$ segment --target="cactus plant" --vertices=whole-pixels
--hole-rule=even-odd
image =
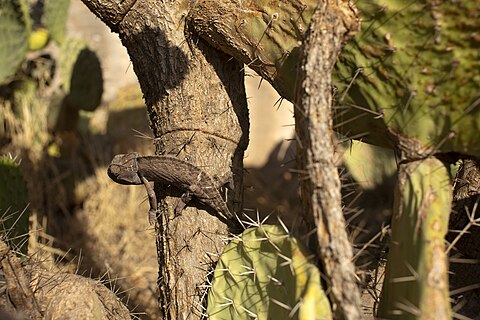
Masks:
[[[357,2],[363,21],[361,31],[343,50],[335,75],[339,91],[337,96],[340,103],[350,106],[339,120],[362,118],[342,127],[344,132],[355,135],[364,133],[366,141],[380,145],[397,144],[408,158],[418,158],[437,152],[456,152],[480,157],[477,133],[480,128],[480,109],[478,105],[478,91],[480,84],[480,53],[478,49],[480,38],[477,32],[480,28],[480,10],[477,2],[472,0],[459,3],[447,1],[442,2],[431,0],[409,1],[381,1]],[[364,111],[370,109],[370,115]]]
[[[281,1],[251,1],[247,2],[229,1],[202,0],[197,2],[194,8],[190,11],[189,18],[190,23],[197,33],[214,46],[231,55],[246,64],[270,82],[281,95],[293,102],[297,62],[302,39],[318,2],[309,0]]]
[[[280,227],[271,225],[262,225],[246,230],[227,245],[216,266],[213,277],[212,286],[208,294],[207,316],[211,319],[332,319],[329,303],[321,287],[319,270],[309,260],[309,255],[303,246]]]
[[[334,109],[334,128],[349,137],[361,137],[364,142],[400,151],[401,160],[427,160],[402,165],[396,196],[393,239],[380,311],[380,317],[391,318],[393,309],[396,313],[402,303],[405,318],[407,309],[425,319],[428,313],[446,318],[450,316],[447,279],[447,265],[442,243],[446,230],[451,198],[451,188],[445,168],[431,155],[451,152],[480,158],[480,147],[477,136],[480,126],[479,90],[480,84],[480,36],[480,10],[476,1],[395,0],[375,1],[356,1],[361,21],[361,31],[344,47],[334,72],[334,83],[337,89],[335,98],[337,105]],[[190,24],[204,40],[233,56],[251,67],[271,83],[283,97],[292,100],[294,88],[286,78],[294,79],[297,73],[289,67],[298,49],[315,3],[304,1],[289,7],[282,2],[243,2],[227,1],[217,6],[210,5],[212,0],[201,0],[189,16]],[[416,281],[401,284],[408,276]],[[432,276],[436,282],[432,288]],[[434,306],[439,310],[428,310]]]
[[[386,271],[378,313],[379,318],[386,319],[447,319],[451,317],[448,281],[448,266],[444,243],[444,239],[447,232],[452,198],[451,185],[448,170],[441,161],[434,158],[427,159],[401,165],[397,188],[395,195],[391,240]]]
[[[13,244],[24,252],[26,252],[26,248],[24,238],[28,233],[28,223],[29,215],[25,212],[28,203],[27,188],[17,161],[8,156],[0,156],[0,213],[2,214],[1,225],[2,232],[7,234],[7,239],[11,240]]]
[[[394,153],[392,150],[368,144],[358,141],[353,140],[346,144],[343,157],[349,172],[357,183],[364,189],[374,188],[376,186],[380,185],[387,178],[392,176],[396,173],[397,169]]]
[[[62,88],[67,95],[65,99],[67,104],[71,107],[88,111],[92,111],[96,109],[100,103],[103,90],[103,81],[100,62],[95,53],[89,49],[84,41],[78,40],[66,40],[62,47],[62,51],[59,63],[63,81]]]
[[[28,41],[30,30],[30,22],[26,5],[23,0],[0,0],[0,84],[4,82],[7,78],[11,76],[17,71],[19,66],[25,58],[28,47]]]
[[[60,44],[63,42],[65,33],[66,26],[66,22],[68,15],[68,11],[70,3],[70,0],[45,0],[44,5],[44,23],[49,32],[51,38],[55,41]]]
[[[429,0],[418,1],[402,0],[357,2],[362,20],[361,30],[342,52],[334,73],[335,84],[338,88],[335,122],[336,129],[348,136],[363,137],[363,141],[385,147],[399,146],[408,158],[419,158],[438,152],[456,152],[480,157],[480,146],[477,142],[476,132],[480,129],[480,111],[478,100],[480,57],[480,38],[476,31],[480,29],[480,10],[475,0],[456,2]],[[211,6],[208,0],[202,0],[190,14],[191,25],[205,40],[247,64],[273,84],[279,93],[291,101],[293,97],[296,69],[297,52],[305,31],[317,2],[304,1],[288,5],[283,2],[262,1],[240,5],[234,1]]]

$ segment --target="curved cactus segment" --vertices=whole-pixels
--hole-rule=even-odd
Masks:
[[[256,228],[247,229],[239,237],[228,244],[218,262],[213,277],[212,287],[208,294],[208,301],[207,314],[210,319],[309,319],[332,319],[328,300],[321,287],[319,270],[310,262],[308,253],[296,240],[278,226],[264,225]]]
[[[438,160],[434,158],[423,160],[401,165],[395,198],[392,226],[392,234],[386,271],[378,313],[378,317],[382,319],[451,319],[451,314],[449,298],[448,275],[448,266],[444,243],[444,239],[447,231],[452,198],[452,188],[447,168]]]
[[[75,109],[80,109],[88,111],[93,111],[99,106],[103,92],[103,80],[100,62],[96,54],[87,47],[86,43],[80,40],[66,40],[63,45],[59,64],[63,82],[62,88],[67,95],[65,99],[68,106]]]
[[[227,1],[203,0],[197,2],[195,7],[190,11],[190,21],[196,32],[212,45],[231,55],[246,64],[271,83],[280,94],[293,102],[298,55],[298,51],[314,10],[318,4],[318,1],[307,0],[279,1]]]
[[[13,75],[17,70],[19,66],[24,59],[28,48],[28,42],[30,30],[30,22],[27,9],[23,0],[0,0],[0,83],[6,80],[6,78]]]
[[[0,156],[0,229],[7,234],[7,240],[11,239],[14,245],[26,253],[26,245],[23,238],[28,234],[28,223],[29,217],[25,210],[28,204],[27,187],[20,171],[19,164],[13,159],[7,156]]]
[[[350,135],[363,135],[366,142],[387,146],[393,143],[399,145],[406,158],[417,158],[437,152],[455,152],[480,156],[480,146],[477,133],[480,129],[480,109],[479,104],[480,70],[480,37],[477,31],[480,30],[480,9],[476,0],[458,2],[430,0],[415,1],[414,0],[356,1],[362,17],[362,31],[344,48],[334,74],[339,91],[337,95],[338,103],[344,106],[341,118],[336,122],[347,122],[340,129]],[[358,119],[349,123],[348,119]]]
[[[47,28],[52,39],[58,43],[62,43],[64,38],[66,26],[66,22],[68,15],[68,11],[70,3],[70,0],[45,0],[44,5],[44,21]]]

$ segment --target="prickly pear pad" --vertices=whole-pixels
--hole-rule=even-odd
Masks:
[[[309,261],[310,256],[306,249],[295,238],[291,236],[280,227],[271,225],[263,225],[248,229],[228,244],[218,262],[213,276],[212,287],[208,294],[207,316],[212,319],[331,319],[330,305],[324,293],[320,283],[320,273],[317,267]]]

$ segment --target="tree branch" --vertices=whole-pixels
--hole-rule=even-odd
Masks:
[[[299,171],[305,175],[301,180],[302,196],[307,221],[317,229],[317,251],[322,261],[331,291],[332,306],[337,319],[361,319],[360,294],[356,283],[354,266],[352,260],[352,248],[347,236],[344,217],[341,204],[340,183],[337,169],[334,162],[334,151],[332,139],[332,120],[331,73],[342,44],[348,34],[354,32],[358,27],[355,10],[347,2],[337,1],[323,1],[315,11],[305,41],[298,71],[295,111]]]

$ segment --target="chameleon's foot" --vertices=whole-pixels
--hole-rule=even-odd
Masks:
[[[233,190],[234,188],[234,183],[233,176],[231,172],[229,172],[217,178],[217,180],[219,183],[219,187],[221,187],[226,186],[228,189]]]
[[[185,192],[180,198],[180,199],[175,208],[175,214],[178,215],[182,212],[188,202],[191,201],[192,197],[191,193],[189,192]]]
[[[150,225],[154,225],[157,220],[157,218],[156,211],[152,210],[149,210],[148,215],[148,220]]]

